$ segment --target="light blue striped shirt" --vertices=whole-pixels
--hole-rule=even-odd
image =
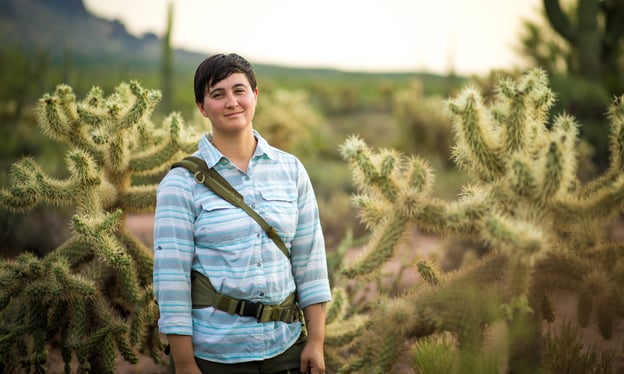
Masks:
[[[243,196],[246,203],[253,208],[278,232],[291,253],[290,261],[266,234],[257,222],[241,209],[223,200],[203,185],[196,183],[192,175],[184,168],[175,168],[168,172],[158,187],[154,234],[154,288],[160,311],[159,327],[162,334],[192,335],[195,356],[210,361],[228,363],[261,360],[281,354],[296,341],[301,331],[301,323],[276,322],[258,323],[255,318],[232,315],[214,308],[192,309],[190,287],[190,270],[196,270],[206,275],[217,291],[235,298],[270,304],[278,304],[296,289],[301,308],[331,300],[324,243],[315,196],[308,176],[301,162],[292,155],[271,146],[254,130],[258,145],[245,174],[212,146],[208,136],[201,137],[196,155],[204,159],[209,167],[213,167]]]

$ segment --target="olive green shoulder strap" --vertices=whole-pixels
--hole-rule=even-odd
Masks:
[[[256,221],[284,254],[288,258],[290,258],[290,254],[284,243],[273,227],[269,225],[266,221],[244,202],[242,195],[237,191],[213,168],[209,168],[204,160],[200,158],[192,156],[188,156],[182,160],[172,164],[171,168],[178,167],[184,167],[192,173],[196,181],[205,185],[216,194],[233,205],[242,209]]]

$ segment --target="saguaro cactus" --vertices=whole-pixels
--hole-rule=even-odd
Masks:
[[[594,0],[577,0],[575,17],[571,17],[562,10],[560,0],[542,0],[547,18],[554,30],[565,40],[576,53],[575,59],[579,62],[573,69],[582,76],[590,80],[598,81],[602,79],[606,81],[611,80],[607,85],[614,93],[622,89],[622,82],[620,78],[622,49],[621,44],[624,34],[624,5],[621,1],[615,0],[598,1]]]
[[[362,219],[372,230],[371,240],[360,258],[342,270],[350,278],[374,276],[393,255],[408,227],[412,224],[430,232],[448,236],[463,236],[488,242],[492,252],[470,267],[451,274],[439,275],[430,267],[420,265],[418,270],[426,281],[398,298],[383,298],[372,310],[366,329],[352,329],[360,335],[347,346],[357,359],[349,356],[341,371],[387,373],[415,339],[442,332],[451,332],[456,339],[460,354],[459,372],[474,372],[488,327],[498,320],[507,324],[509,340],[506,366],[513,372],[536,372],[540,366],[542,321],[555,319],[550,303],[552,292],[577,293],[582,325],[596,321],[605,340],[610,338],[615,320],[624,316],[624,254],[619,243],[613,243],[606,237],[604,227],[621,213],[624,200],[623,150],[624,146],[624,96],[615,100],[608,111],[611,122],[611,167],[604,175],[583,186],[576,178],[575,144],[579,127],[570,116],[559,115],[550,126],[545,122],[554,99],[544,71],[535,68],[516,81],[506,80],[500,82],[496,99],[487,105],[476,89],[469,87],[447,104],[454,122],[455,145],[452,152],[457,165],[472,179],[456,201],[445,201],[432,196],[433,174],[426,162],[418,158],[407,158],[390,150],[373,151],[358,137],[350,138],[342,147],[342,154],[351,164],[360,193],[354,200]],[[329,329],[329,342],[340,342]],[[334,352],[332,358],[342,357]]]
[[[53,94],[47,94],[37,103],[38,122],[42,131],[54,140],[67,144],[67,177],[63,179],[50,177],[32,158],[25,158],[12,165],[10,187],[0,190],[1,205],[15,212],[23,212],[42,204],[75,208],[71,226],[71,234],[67,241],[41,259],[27,253],[0,263],[0,361],[8,366],[20,365],[28,371],[43,372],[47,356],[48,343],[54,341],[60,344],[66,372],[70,372],[70,362],[74,356],[79,364],[77,372],[114,373],[117,353],[130,363],[137,363],[137,352],[143,352],[158,360],[162,348],[156,324],[158,312],[151,286],[153,261],[151,251],[124,227],[126,214],[149,211],[155,207],[155,185],[134,185],[132,177],[156,175],[163,172],[182,151],[189,154],[195,147],[197,142],[183,132],[184,124],[179,114],[173,113],[164,120],[163,126],[157,127],[149,120],[152,110],[161,98],[158,91],[144,89],[136,81],[118,86],[115,93],[105,98],[100,88],[93,88],[82,101],[78,101],[69,86],[60,85]]]

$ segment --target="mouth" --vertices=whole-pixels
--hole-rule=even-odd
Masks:
[[[226,114],[223,116],[227,118],[231,117],[234,117],[239,115],[243,113],[243,111],[238,111],[240,112],[235,112]]]

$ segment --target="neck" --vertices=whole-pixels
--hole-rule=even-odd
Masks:
[[[252,130],[244,132],[233,134],[213,132],[212,137],[212,143],[220,152],[244,172],[246,172],[249,163],[255,151],[257,141],[254,136]]]

